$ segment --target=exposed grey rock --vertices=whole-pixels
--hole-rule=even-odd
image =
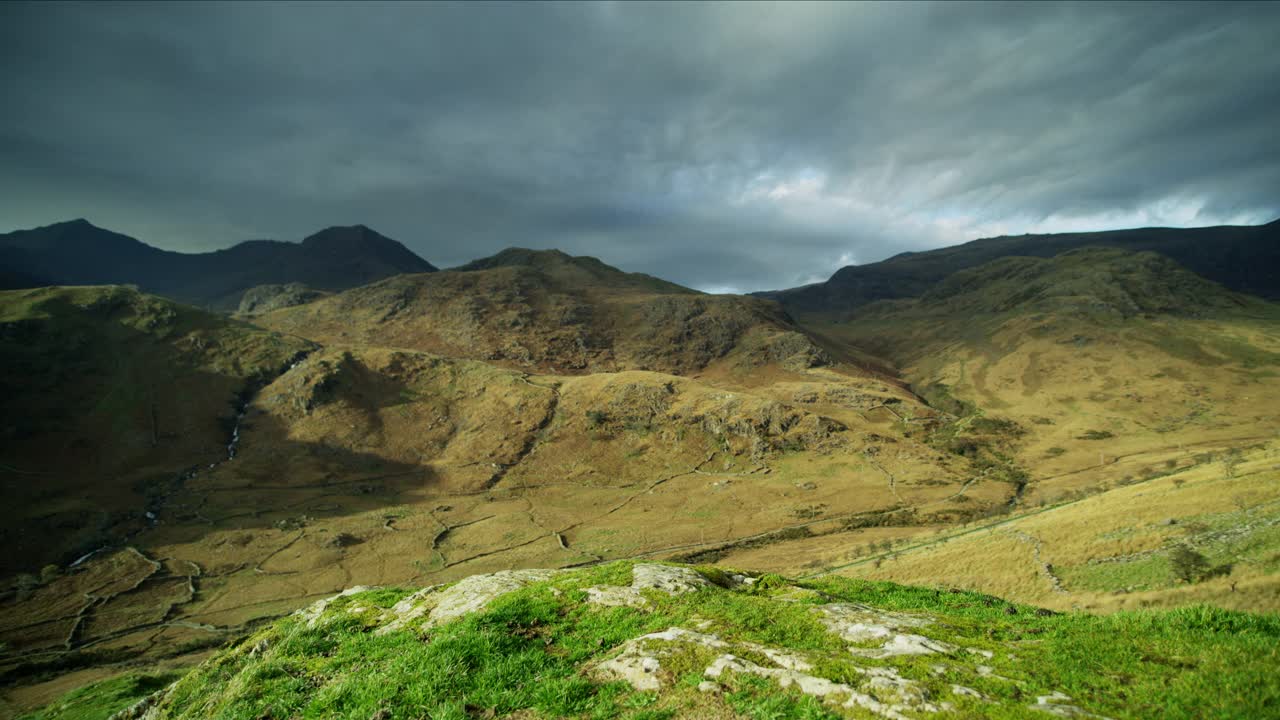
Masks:
[[[881,658],[899,655],[922,655],[953,652],[958,649],[949,644],[903,630],[923,627],[932,623],[927,619],[905,614],[882,611],[862,605],[838,603],[820,606],[817,610],[828,628],[850,643],[879,642],[879,647],[851,647],[850,652],[864,657]]]
[[[654,564],[636,564],[633,569],[633,581],[631,587],[637,590],[649,588],[673,595],[677,595],[696,591],[710,586],[713,584],[699,573],[689,568]]]
[[[166,702],[173,693],[176,683],[173,683],[164,688],[148,695],[132,705],[111,715],[107,720],[160,720]]]
[[[640,691],[654,691],[660,689],[661,682],[657,674],[661,667],[661,658],[679,649],[673,645],[678,643],[695,644],[718,649],[728,646],[716,636],[674,627],[661,632],[648,634],[628,641],[621,646],[621,652],[616,656],[599,664],[596,671],[608,678],[625,681]]]
[[[727,642],[715,635],[674,627],[661,632],[648,634],[624,643],[616,656],[597,665],[596,672],[606,678],[625,681],[640,691],[656,691],[662,688],[663,659],[680,650],[681,645],[692,644],[723,651],[703,673],[710,680],[718,680],[727,672],[757,675],[774,680],[783,688],[794,687],[825,702],[849,708],[859,707],[878,715],[896,720],[908,717],[903,712],[937,712],[945,708],[931,702],[915,681],[902,677],[893,668],[874,667],[856,669],[867,677],[864,686],[870,693],[811,674],[812,664],[796,653],[749,642]],[[749,660],[736,653],[750,653],[767,658],[772,667]],[[704,692],[718,692],[721,685],[705,680],[698,688]]]
[[[900,655],[923,655],[953,652],[956,648],[948,644],[919,635],[903,633],[894,633],[878,648],[862,648],[850,647],[850,653],[871,658],[882,658]]]
[[[650,602],[632,587],[614,586],[593,586],[586,589],[588,603],[607,606],[615,606],[646,607]]]
[[[389,611],[394,620],[378,629],[378,635],[405,628],[419,619],[423,627],[431,627],[482,609],[499,596],[518,590],[530,584],[549,579],[560,572],[556,570],[512,570],[468,577],[442,590],[440,585],[424,589],[399,602]]]
[[[323,297],[326,293],[312,289],[301,283],[289,283],[287,284],[271,284],[255,286],[245,291],[241,298],[237,312],[241,314],[253,314],[262,313],[277,309],[304,304]]]
[[[397,602],[390,610],[388,614],[392,618],[389,623],[379,628],[375,633],[380,635],[402,629],[414,621],[426,616],[435,605],[425,600],[444,585],[432,585],[421,589]]]
[[[293,614],[301,617],[308,628],[314,628],[319,622],[328,606],[338,599],[373,589],[368,586],[355,586],[345,590],[340,593],[318,601],[307,607],[297,611]]]
[[[711,582],[693,569],[656,564],[636,564],[633,569],[633,580],[631,586],[594,586],[586,589],[590,603],[608,606],[646,607],[649,603],[640,591],[647,589],[655,590],[672,595],[677,595],[695,591],[712,586]],[[744,578],[741,584],[749,584],[755,580],[744,576],[734,576]]]
[[[1037,710],[1060,717],[1073,718],[1093,718],[1097,720],[1111,720],[1102,716],[1090,713],[1074,705],[1067,704],[1072,698],[1060,692],[1055,691],[1049,695],[1043,696],[1038,696],[1035,704],[1028,706],[1032,709]]]
[[[912,682],[901,677],[888,668],[876,669],[882,671],[871,678],[868,684],[887,697],[896,695],[896,702],[886,702],[843,683],[838,683],[797,670],[785,668],[768,668],[732,654],[725,654],[717,658],[704,672],[707,677],[719,679],[726,671],[760,676],[775,680],[783,688],[795,687],[802,693],[816,697],[826,702],[848,708],[859,707],[891,720],[907,720],[904,711],[937,712],[943,708],[927,701]]]

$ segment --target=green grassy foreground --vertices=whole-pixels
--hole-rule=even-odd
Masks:
[[[149,674],[127,673],[110,679],[94,683],[70,692],[58,700],[37,712],[24,716],[22,720],[106,720],[119,711],[129,707],[145,696],[162,689],[180,677],[179,673],[167,673]]]
[[[1032,706],[1038,697],[1060,691],[1086,712],[1113,718],[1214,718],[1273,717],[1280,712],[1280,615],[1232,612],[1205,606],[1110,615],[1052,614],[975,593],[839,578],[792,581],[765,575],[752,585],[734,585],[720,569],[696,568],[713,585],[680,596],[644,589],[647,607],[604,607],[587,603],[587,586],[631,584],[633,564],[622,562],[564,573],[496,598],[485,610],[430,629],[414,628],[375,635],[388,610],[412,590],[378,589],[334,600],[314,626],[293,615],[235,644],[179,680],[159,707],[160,717],[240,719],[281,718],[413,718],[568,717],[597,718],[749,717],[757,719],[875,717],[863,708],[848,709],[752,674],[725,673],[716,692],[698,691],[705,669],[722,651],[697,645],[681,646],[662,658],[661,691],[643,693],[593,670],[627,640],[672,627],[693,628],[731,642],[786,650],[810,663],[809,674],[877,695],[866,670],[888,668],[917,685],[923,698],[948,703],[940,712],[905,712],[910,717],[1047,717]],[[850,652],[852,646],[820,621],[817,607],[844,602],[931,620],[920,632],[956,651],[870,659]],[[116,679],[77,691],[28,719],[106,717],[69,709],[77,697],[117,697],[122,680]],[[733,651],[763,665],[768,661],[755,650]],[[955,684],[974,690],[976,695],[955,695]]]

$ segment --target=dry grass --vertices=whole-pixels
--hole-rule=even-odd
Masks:
[[[1074,502],[901,552],[896,559],[879,564],[863,563],[842,570],[843,574],[924,585],[954,585],[1053,607],[1106,611],[1137,607],[1159,607],[1208,602],[1235,609],[1274,610],[1280,546],[1280,448],[1274,443],[1246,454],[1234,476],[1228,476],[1220,462],[1209,463],[1135,485],[1114,489]],[[1187,541],[1218,563],[1232,563],[1231,573],[1188,586],[1174,583],[1163,560],[1169,547]],[[1045,563],[1062,581],[1064,592],[1055,591],[1046,574]],[[1041,543],[1038,560],[1032,551],[1033,541]]]
[[[641,278],[583,285],[578,274],[599,269],[557,266],[550,271],[509,268],[399,278],[263,317],[268,326],[321,339],[330,345],[262,388],[245,419],[236,459],[224,463],[229,395],[305,343],[202,315],[194,325],[161,301],[136,297],[120,332],[92,335],[94,355],[115,379],[109,388],[96,376],[73,377],[56,412],[97,408],[73,434],[40,433],[6,447],[6,471],[55,457],[61,463],[14,501],[8,519],[58,558],[86,539],[66,531],[101,510],[103,541],[136,546],[142,555],[106,554],[8,595],[0,605],[0,669],[30,682],[68,666],[191,652],[350,585],[429,584],[507,568],[572,566],[619,558],[680,556],[745,568],[810,574],[843,567],[842,573],[936,586],[967,587],[1053,607],[1099,610],[1205,601],[1233,608],[1274,609],[1280,582],[1280,542],[1266,524],[1279,515],[1275,445],[1253,451],[1231,476],[1205,454],[1274,440],[1280,430],[1280,377],[1271,361],[1280,341],[1274,320],[1235,313],[1207,319],[1155,315],[1108,321],[1020,311],[955,323],[953,316],[890,316],[820,325],[812,343],[764,301],[682,293]],[[0,320],[54,324],[48,337],[90,332],[70,309],[96,302],[91,291],[65,306],[40,308],[31,296],[3,294]],[[1170,585],[1159,561],[1174,542],[1193,542],[1216,562],[1235,562],[1231,574],[1189,586]],[[851,344],[875,341],[917,388],[939,383],[974,410],[960,419],[925,404]],[[1021,432],[993,438],[975,458],[947,446],[992,418],[1012,420]],[[149,402],[164,416],[195,418],[168,443],[149,442]],[[1008,509],[1017,484],[1000,474],[1022,469],[1031,475],[1013,518],[975,519]],[[119,482],[84,486],[87,468],[114,464]],[[47,347],[52,367],[77,343],[65,338]],[[810,367],[818,343],[843,364]],[[114,590],[101,576],[138,582]],[[118,393],[154,385],[152,396]],[[91,452],[67,453],[78,437]],[[1140,562],[1099,563],[1131,555]]]
[[[694,552],[778,532],[831,532],[849,517],[906,506],[942,503],[970,476],[966,462],[901,435],[894,416],[871,409],[889,399],[924,418],[931,411],[895,386],[843,372],[785,373],[777,386],[722,388],[702,380],[642,371],[577,376],[531,376],[479,362],[376,347],[321,350],[261,390],[244,421],[236,459],[207,467],[166,491],[154,506],[158,520],[129,541],[148,557],[163,561],[133,590],[86,601],[78,585],[111,561],[100,555],[39,587],[36,597],[63,597],[65,604],[10,600],[0,615],[0,636],[8,643],[2,667],[32,678],[69,660],[92,663],[125,656],[155,657],[237,634],[250,624],[349,586],[444,582],[475,573],[518,567],[558,567],[618,558]],[[66,639],[83,614],[68,651]],[[31,621],[49,632],[31,632]]]

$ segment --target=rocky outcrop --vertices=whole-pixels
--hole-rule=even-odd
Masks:
[[[305,304],[326,296],[328,293],[312,289],[301,283],[288,283],[286,284],[272,284],[256,286],[245,291],[239,303],[237,314],[250,315]]]
[[[608,696],[692,710],[676,712],[676,718],[732,713],[732,704],[745,697],[806,699],[835,715],[903,720],[937,714],[1018,716],[1039,711],[1065,717],[1098,717],[1061,691],[1042,695],[1045,677],[1025,678],[1014,655],[970,622],[923,611],[904,611],[856,601],[857,584],[805,586],[776,577],[662,563],[620,563],[581,570],[507,570],[413,591],[354,588],[315,603],[213,659],[194,674],[119,715],[121,719],[185,718],[232,700],[252,717],[273,712],[252,702],[254,697],[269,697],[297,708],[355,679],[322,671],[330,657],[351,657],[343,672],[376,673],[389,698],[407,683],[452,687],[452,678],[396,676],[407,669],[437,666],[398,662],[397,655],[424,652],[436,641],[459,673],[500,673],[508,662],[530,662],[549,669],[544,682],[555,683],[553,665],[582,698],[600,692],[583,687],[610,688]],[[273,682],[275,668],[312,667],[314,689],[290,681],[277,690],[248,685]],[[380,700],[373,717],[399,717],[399,708]],[[559,690],[532,691],[533,702],[559,702]],[[574,715],[565,705],[540,706],[539,716]],[[487,671],[481,668],[486,647],[497,650]]]
[[[703,576],[690,568],[656,564],[638,564],[633,567],[633,580],[630,586],[623,587],[611,585],[594,586],[586,588],[588,603],[607,606],[619,606],[644,607],[650,603],[644,594],[645,590],[657,591],[669,595],[680,595],[709,587],[713,584]]]
[[[448,587],[434,586],[426,588],[397,603],[389,613],[389,621],[376,631],[381,634],[417,627],[422,628],[432,627],[483,609],[491,600],[524,587],[532,583],[551,578],[557,572],[552,570],[517,570],[469,577]]]

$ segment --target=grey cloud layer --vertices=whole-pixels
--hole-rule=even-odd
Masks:
[[[113,4],[0,6],[0,88],[9,102],[0,124],[0,221],[14,228],[81,216],[172,249],[209,249],[252,237],[295,239],[327,224],[363,222],[405,242],[434,263],[449,265],[509,246],[558,247],[700,287],[751,289],[786,286],[826,276],[842,262],[875,260],[899,251],[959,241],[990,228],[1049,229],[1075,218],[1171,218],[1203,224],[1280,215],[1280,133],[1280,57],[1270,49],[1280,31],[1280,4],[1046,4],[648,5],[630,2],[562,5]]]

